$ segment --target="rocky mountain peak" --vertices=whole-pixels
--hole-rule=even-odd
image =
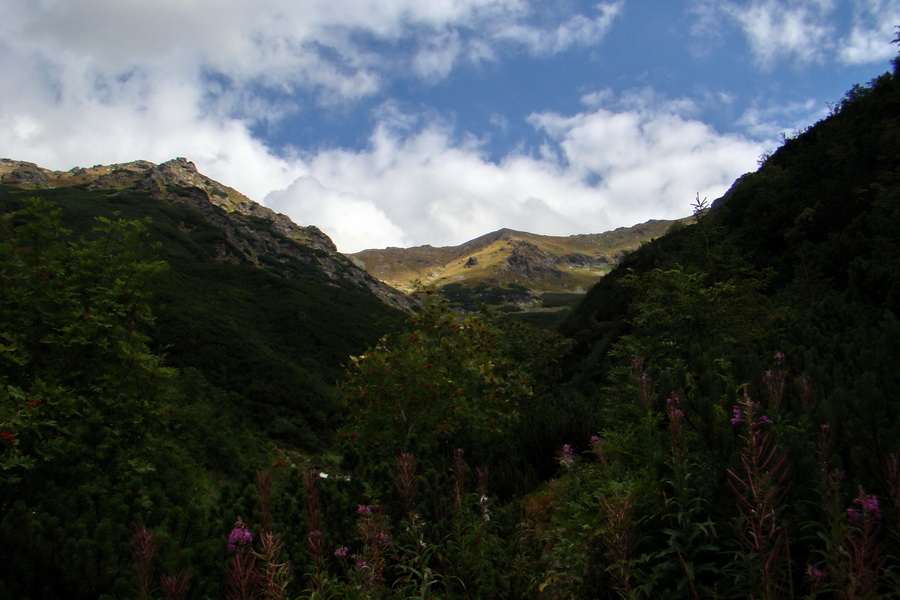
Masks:
[[[227,241],[219,251],[220,260],[234,262],[249,262],[276,272],[279,257],[291,257],[308,263],[313,261],[335,282],[349,282],[371,292],[389,305],[410,311],[415,303],[401,292],[374,278],[338,252],[332,240],[316,226],[299,226],[288,217],[258,203],[243,194],[200,173],[194,163],[182,156],[159,164],[143,160],[107,165],[96,165],[88,168],[76,167],[67,171],[56,171],[43,168],[33,163],[9,159],[0,159],[0,183],[25,188],[40,189],[81,185],[91,189],[106,190],[134,189],[146,192],[158,199],[184,206],[201,214],[206,220],[224,233]]]

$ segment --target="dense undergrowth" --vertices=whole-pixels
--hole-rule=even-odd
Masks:
[[[364,306],[346,330],[321,317],[317,334],[292,320],[322,299],[297,296],[269,314],[248,316],[249,328],[238,330],[215,314],[271,292],[269,307],[293,285],[248,269],[228,271],[160,257],[147,249],[155,225],[128,216],[101,219],[93,232],[65,230],[52,204],[20,201],[0,223],[0,318],[0,595],[12,598],[879,598],[900,596],[900,432],[897,359],[900,334],[900,61],[893,72],[850,92],[828,118],[792,138],[711,207],[697,201],[696,222],[642,247],[592,290],[556,333],[492,315],[460,316],[436,299],[400,327],[384,312],[379,342],[353,337],[367,317]],[[315,368],[315,335],[352,339],[354,348],[331,345],[320,361],[343,373],[335,389],[302,373]],[[222,284],[179,297],[176,278],[212,277]],[[278,328],[289,338],[308,335],[311,346],[252,345],[254,336],[275,340]],[[254,283],[245,296],[220,282],[231,277]]]

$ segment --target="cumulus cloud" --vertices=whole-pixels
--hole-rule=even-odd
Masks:
[[[591,46],[599,43],[606,34],[621,11],[624,0],[596,5],[597,16],[593,18],[579,14],[561,23],[554,30],[525,23],[511,22],[500,28],[494,37],[498,39],[517,43],[527,48],[534,54],[555,54],[566,50],[574,46]]]
[[[838,17],[838,2],[834,0],[753,0],[744,3],[730,2],[718,3],[711,0],[694,0],[690,8],[694,16],[693,32],[695,36],[719,38],[722,18],[737,25],[746,38],[757,66],[764,70],[769,70],[781,61],[801,63],[820,63],[834,56],[843,64],[856,65],[882,62],[895,55],[891,44],[896,26],[900,19],[900,3],[896,0],[854,0],[849,8],[852,18],[848,31],[842,31],[843,17]]]
[[[855,65],[888,60],[895,55],[895,48],[890,44],[896,36],[896,28],[900,21],[900,3],[896,0],[859,0],[855,4],[852,30],[839,41],[839,58],[843,63]]]
[[[826,0],[791,0],[787,2],[776,0],[762,0],[743,5],[730,3],[725,6],[726,13],[739,23],[747,38],[757,63],[764,68],[770,68],[779,59],[785,58],[805,62],[820,61],[823,57],[822,52],[834,34],[832,26],[827,22],[827,16],[833,8],[833,2]]]
[[[157,161],[186,154],[211,175],[230,174],[227,182],[257,196],[302,174],[303,162],[268,148],[252,133],[261,123],[269,126],[312,103],[323,105],[353,102],[382,92],[390,79],[415,76],[432,81],[446,77],[462,61],[496,60],[502,52],[559,50],[571,45],[596,43],[607,27],[617,4],[600,5],[598,17],[584,20],[574,11],[535,15],[537,7],[521,0],[456,0],[449,2],[342,0],[335,2],[299,2],[292,0],[223,0],[132,2],[113,0],[60,1],[0,0],[0,57],[5,71],[0,86],[0,146],[7,155],[38,161],[55,169],[93,162],[123,162],[137,157]],[[520,27],[535,39],[515,39],[503,33]]]
[[[369,198],[355,196],[347,192],[328,188],[312,177],[302,176],[294,181],[286,189],[273,191],[266,196],[266,204],[277,211],[291,214],[295,222],[320,226],[327,222],[326,231],[331,238],[340,242],[352,240],[357,249],[385,247],[391,245],[404,247],[409,245],[409,241],[402,230]]]
[[[676,109],[690,104],[657,98],[654,103],[644,91],[613,99],[616,110],[598,107],[573,115],[540,112],[529,117],[529,123],[546,137],[545,147],[534,154],[510,153],[498,162],[489,161],[479,139],[456,135],[450,126],[432,121],[411,129],[412,118],[403,121],[400,127],[384,122],[375,129],[365,150],[325,150],[308,159],[306,175],[295,184],[266,198],[266,203],[296,219],[314,222],[330,233],[341,251],[351,252],[374,246],[455,245],[504,226],[552,235],[598,232],[655,218],[678,218],[690,213],[689,206],[696,194],[714,199],[723,193],[736,177],[750,169],[763,149],[761,145],[735,135],[722,135],[702,123],[679,114]]]
[[[560,211],[546,208],[548,201],[562,201],[567,192],[585,193],[565,181],[557,166],[521,156],[511,156],[498,165],[487,160],[477,139],[470,136],[456,136],[448,126],[432,122],[413,130],[383,122],[371,134],[369,148],[358,151],[343,149],[325,150],[311,157],[307,164],[309,178],[315,180],[318,188],[309,185],[270,194],[265,200],[266,204],[297,219],[314,221],[331,235],[342,251],[355,251],[370,247],[371,228],[380,228],[381,246],[399,246],[429,243],[437,245],[455,244],[501,227],[533,228],[536,210],[552,221],[567,220]],[[377,222],[361,219],[351,227],[345,219],[361,208],[382,214]]]
[[[341,0],[337,2],[297,2],[290,0],[225,0],[134,2],[87,0],[79,2],[4,0],[4,24],[0,25],[7,48],[25,56],[37,57],[51,67],[44,76],[73,69],[113,83],[138,69],[157,78],[194,79],[201,85],[200,74],[215,72],[237,86],[288,91],[317,91],[325,102],[364,97],[382,90],[385,79],[406,71],[411,47],[414,74],[431,78],[446,77],[457,62],[492,60],[497,54],[495,47],[514,45],[536,53],[559,52],[571,46],[597,44],[610,25],[622,2],[598,5],[595,19],[567,11],[536,17],[534,8],[521,0],[458,0],[451,2]]]
[[[753,166],[763,147],[751,139],[719,132],[698,120],[705,109],[694,100],[661,96],[648,89],[583,93],[581,109],[535,111],[525,123],[488,105],[493,132],[506,137],[527,130],[514,151],[490,148],[489,139],[458,129],[427,108],[402,108],[387,97],[395,90],[449,78],[462,66],[536,57],[543,61],[575,48],[595,48],[593,67],[605,60],[601,46],[612,27],[623,21],[625,1],[548,3],[535,0],[378,0],[299,1],[295,0],[158,0],[152,3],[115,0],[0,0],[0,65],[0,147],[4,155],[60,169],[141,159],[158,162],[185,155],[208,175],[290,215],[297,223],[320,225],[346,251],[384,245],[456,244],[504,226],[557,235],[603,230],[648,219],[684,216],[695,194],[717,198],[735,178]],[[883,32],[875,11],[896,8],[896,0],[858,0],[853,29],[840,38],[823,18],[833,12],[833,2],[757,0],[741,4],[697,0],[704,23],[726,19],[744,32],[761,67],[779,60],[814,61],[840,47],[845,63],[864,61]],[[331,105],[372,107],[368,143],[362,148],[268,147],[260,131],[309,109],[311,115],[329,114]],[[761,110],[745,113],[744,130],[762,136],[779,115]]]

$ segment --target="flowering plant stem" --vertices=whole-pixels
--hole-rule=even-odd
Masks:
[[[729,484],[738,502],[737,536],[742,548],[754,597],[764,600],[773,600],[783,595],[788,548],[787,532],[779,517],[787,490],[785,481],[788,473],[786,455],[773,440],[767,428],[772,422],[766,415],[756,416],[760,406],[751,400],[745,387],[738,407],[733,410],[732,424],[744,430],[738,437],[740,443],[740,467],[728,470]]]

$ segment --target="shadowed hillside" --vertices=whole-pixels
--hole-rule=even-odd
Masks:
[[[194,369],[211,385],[237,398],[236,406],[255,426],[293,444],[318,446],[317,433],[328,429],[331,416],[340,408],[331,387],[350,355],[361,351],[375,340],[414,304],[402,294],[375,280],[336,251],[330,239],[315,227],[302,227],[197,172],[191,163],[181,158],[158,166],[145,161],[61,172],[49,171],[32,164],[4,159],[0,164],[0,204],[6,212],[23,206],[25,198],[42,197],[61,207],[63,224],[77,232],[89,231],[98,216],[149,220],[149,242],[155,244],[153,255],[165,261],[168,268],[151,281],[156,322],[152,344],[171,366]]]

